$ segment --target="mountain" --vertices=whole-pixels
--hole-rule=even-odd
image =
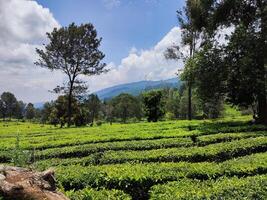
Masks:
[[[142,81],[124,84],[118,85],[100,90],[100,91],[95,92],[101,100],[108,99],[109,99],[122,93],[127,93],[137,96],[135,95],[139,95],[142,92],[147,90],[165,88],[172,88],[179,87],[181,84],[180,80],[177,79],[179,78],[174,78],[170,79],[157,81]]]
[[[180,87],[181,83],[181,81],[176,78],[171,78],[171,79],[156,81],[142,81],[124,84],[118,85],[100,90],[101,91],[94,92],[101,100],[108,99],[109,99],[118,95],[122,93],[127,93],[131,94],[135,96],[139,95],[141,92],[153,89],[168,88],[175,88]],[[36,109],[37,108],[42,109],[45,102],[37,102],[33,104]]]
[[[38,109],[42,109],[44,105],[45,102],[36,102],[38,103],[34,103],[34,107]]]

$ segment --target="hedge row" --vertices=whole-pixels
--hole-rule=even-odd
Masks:
[[[267,149],[267,137],[257,137],[255,138],[242,139],[236,141],[214,144],[202,147],[177,148],[163,149],[152,150],[142,151],[109,151],[104,153],[99,160],[99,163],[102,164],[121,163],[133,161],[146,162],[177,162],[182,161],[195,162],[214,161],[219,162],[233,158],[259,152],[265,152]]]
[[[77,165],[69,166],[58,166],[56,169],[57,178],[62,185],[66,190],[77,189],[82,189],[88,187],[103,187],[111,189],[117,189],[122,190],[132,195],[133,198],[137,199],[143,197],[147,197],[149,188],[155,184],[164,183],[170,181],[176,181],[182,178],[189,178],[202,180],[215,179],[222,176],[230,177],[235,176],[241,177],[267,173],[267,153],[262,153],[258,154],[255,154],[248,156],[223,162],[218,164],[216,163],[209,163],[205,162],[201,163],[189,163],[185,162],[173,163],[165,163],[133,164],[129,163],[112,165],[95,166],[85,167]]]
[[[256,132],[262,132],[259,134],[266,134],[266,126],[254,125],[253,126],[241,124],[232,127],[228,127],[227,124],[215,123],[216,127],[213,123],[207,123],[198,121],[193,123],[189,126],[190,123],[186,122],[179,122],[179,126],[174,122],[161,122],[156,126],[152,124],[142,123],[138,124],[116,125],[110,126],[105,124],[103,127],[81,128],[59,129],[44,127],[39,127],[29,133],[24,134],[24,131],[20,130],[21,140],[21,147],[30,150],[35,149],[41,150],[50,148],[65,147],[93,143],[97,143],[121,141],[139,140],[182,137],[189,137],[193,135],[208,135],[220,133],[226,133],[249,132],[253,131]],[[5,136],[1,135],[0,148],[2,150],[13,148],[15,142],[17,127],[13,135],[9,134]],[[194,131],[188,131],[189,129]]]
[[[131,200],[131,198],[127,193],[126,195],[123,191],[117,190],[107,190],[105,189],[97,190],[90,188],[85,188],[85,189],[77,191],[69,191],[67,192],[67,196],[72,200]]]
[[[229,141],[245,138],[255,137],[260,136],[260,134],[254,133],[230,133],[228,134],[218,134],[214,135],[202,136],[198,137],[194,143],[191,138],[169,138],[157,139],[134,141],[111,142],[91,144],[72,146],[68,147],[56,148],[47,149],[42,151],[37,151],[35,155],[38,159],[58,158],[83,157],[93,153],[101,152],[111,150],[117,151],[120,150],[147,150],[163,148],[182,147],[187,147],[195,145],[200,146],[204,146],[210,144]]]
[[[46,168],[50,166],[65,165],[72,165],[79,164],[84,166],[91,165],[97,165],[112,164],[130,162],[179,162],[183,161],[192,162],[203,162],[207,161],[212,162],[212,161],[221,162],[233,158],[248,155],[255,153],[263,152],[267,151],[267,137],[258,137],[254,138],[249,138],[245,139],[235,140],[231,142],[219,143],[209,145],[201,147],[197,147],[197,146],[185,148],[185,147],[141,151],[132,151],[128,150],[122,151],[110,151],[95,153],[90,155],[86,157],[78,158],[69,158],[65,159],[55,158],[39,161],[33,164],[42,169]]]
[[[153,186],[150,192],[150,199],[153,200],[205,200],[203,199],[212,200],[220,200],[224,199],[231,200],[237,200],[252,199],[263,200],[267,199],[267,175],[263,175],[261,176],[250,177],[244,178],[239,178],[235,177],[230,179],[225,177],[215,180],[201,181],[197,180],[183,179],[179,181],[175,182],[168,183],[163,185],[159,185]]]

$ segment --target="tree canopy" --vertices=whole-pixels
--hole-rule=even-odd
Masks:
[[[69,27],[55,28],[51,33],[47,33],[47,35],[49,42],[45,47],[45,49],[36,49],[39,56],[39,60],[35,64],[41,67],[47,68],[51,70],[59,70],[66,74],[68,78],[68,82],[62,86],[58,86],[55,90],[55,92],[61,92],[65,93],[68,97],[68,112],[67,117],[68,125],[69,127],[71,123],[72,109],[72,100],[73,96],[77,96],[82,93],[87,89],[86,85],[78,78],[82,75],[89,76],[94,75],[98,75],[102,73],[107,71],[105,68],[106,64],[101,62],[105,55],[99,50],[101,39],[97,37],[97,32],[92,24],[82,24],[78,26],[73,23],[68,26]]]
[[[211,0],[207,1],[201,0],[188,0],[186,5],[192,22],[191,26],[197,28],[201,33],[201,39],[200,48],[192,58],[187,59],[184,74],[185,79],[189,79],[193,77],[195,86],[200,97],[207,102],[210,100],[216,103],[219,99],[224,98],[234,105],[249,107],[256,107],[255,112],[255,116],[260,123],[267,123],[266,81],[267,29],[267,2],[264,0],[225,0],[219,1]],[[226,31],[226,28],[234,30],[224,38],[225,42],[221,44],[217,43],[219,34]],[[201,11],[199,16],[193,9],[197,6]]]

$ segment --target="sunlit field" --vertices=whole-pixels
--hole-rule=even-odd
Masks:
[[[249,117],[240,117],[233,120],[228,119],[199,121],[165,121],[157,123],[112,124],[104,124],[100,126],[77,128],[60,128],[49,125],[43,125],[26,122],[0,122],[0,146],[1,150],[0,159],[2,164],[20,164],[40,170],[51,168],[55,169],[59,189],[64,192],[72,199],[179,199],[267,199],[267,193],[267,136],[267,127],[260,125],[248,125]]]

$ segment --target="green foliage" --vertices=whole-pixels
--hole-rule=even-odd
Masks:
[[[179,114],[181,119],[186,119],[188,114],[188,87],[186,87],[185,90],[183,90],[179,104]],[[195,90],[192,91],[191,100],[191,114],[193,118],[196,118],[201,113],[199,107],[199,101],[196,94]]]
[[[231,106],[227,104],[225,104],[224,107],[223,115],[224,117],[228,117],[234,119],[236,117],[240,117],[241,115],[241,111],[236,107]]]
[[[19,128],[21,132],[17,149],[24,152],[30,152],[35,148],[34,155],[29,156],[34,163],[30,166],[38,170],[44,170],[50,167],[54,168],[56,172],[56,178],[63,191],[67,191],[72,199],[100,199],[115,198],[149,199],[149,195],[154,198],[166,198],[171,197],[176,198],[175,194],[193,196],[195,191],[200,195],[195,198],[204,198],[216,199],[217,195],[222,195],[229,199],[235,194],[242,199],[251,197],[256,191],[259,198],[264,197],[265,193],[258,189],[258,183],[253,187],[244,183],[243,179],[265,175],[267,171],[266,140],[266,127],[262,125],[248,125],[249,116],[236,116],[235,121],[230,118],[217,120],[165,121],[155,123],[117,124],[110,125],[105,123],[100,126],[63,128],[57,128],[50,125],[43,125],[26,122],[20,123],[14,121],[8,122],[8,126],[0,124],[0,163],[11,164],[10,153],[14,151],[14,144],[17,140],[13,134]],[[185,184],[184,192],[178,188]],[[239,183],[244,189],[240,192]],[[19,154],[13,154],[16,158]]]
[[[111,151],[104,154],[102,156],[100,163],[106,164],[115,163],[119,163],[132,161],[153,162],[159,162],[157,161],[166,162],[170,162],[187,161],[191,162],[208,161],[222,161],[233,157],[237,157],[242,155],[247,154],[264,151],[267,147],[267,141],[264,136],[259,138],[247,139],[220,144],[214,144],[203,147],[176,148],[162,149],[143,151],[119,151],[113,152]]]
[[[148,122],[156,122],[161,118],[163,117],[165,113],[163,103],[162,92],[159,90],[152,90],[154,91],[150,91],[143,94],[143,99],[145,110],[145,114],[147,118]]]
[[[127,118],[133,118],[135,117],[140,120],[142,116],[142,112],[141,103],[138,98],[133,96],[129,94],[120,94],[112,99],[109,103],[113,106],[113,117],[115,117],[121,119],[123,123],[127,123],[125,122],[129,119]]]
[[[214,179],[225,176],[230,177],[236,176],[241,177],[267,173],[267,167],[266,153],[262,153],[231,160],[220,163],[207,162],[193,163],[182,162],[174,163],[138,163],[136,164],[130,163],[111,165],[94,166],[84,167],[77,165],[63,167],[61,166],[57,167],[58,178],[65,188],[71,189],[76,188],[81,188],[89,186],[94,187],[109,187],[109,186],[126,191],[136,197],[144,194],[152,185],[173,181],[181,180],[181,183],[185,178],[202,180]],[[75,173],[78,169],[79,173]]]
[[[69,191],[67,192],[67,196],[72,200],[102,200],[106,199],[111,200],[131,200],[131,197],[123,192],[118,190],[107,190],[103,189],[99,190],[95,190],[90,188],[85,188],[85,189],[77,191]]]
[[[224,177],[217,180],[203,181],[184,179],[178,182],[172,182],[165,185],[158,185],[153,187],[151,191],[151,200],[160,199],[164,200],[173,199],[173,200],[188,199],[200,200],[207,199],[230,199],[234,200],[253,199],[261,199],[263,200],[267,198],[267,193],[266,189],[267,185],[267,175],[258,176],[245,178],[233,178],[229,179]]]
[[[267,48],[266,44],[267,40],[266,36],[267,32],[266,7],[267,5],[265,0],[254,1],[250,0],[246,1],[245,0],[235,1],[228,0],[222,1],[195,1],[187,0],[186,12],[184,13],[191,17],[192,27],[198,27],[202,32],[202,45],[200,50],[194,58],[194,67],[188,68],[188,74],[193,74],[194,82],[195,80],[201,97],[206,97],[205,101],[209,100],[211,94],[217,101],[221,98],[226,97],[227,101],[235,105],[246,107],[256,107],[254,117],[261,123],[267,124],[266,71],[266,56]],[[229,27],[233,28],[232,33],[227,35],[225,44],[217,45],[218,33],[222,28]],[[200,18],[198,13],[206,15],[206,19],[199,23]],[[195,12],[195,5],[201,9],[201,12]],[[188,59],[187,64],[191,66],[191,61]]]
[[[11,119],[12,116],[14,116],[17,108],[17,100],[13,93],[8,92],[4,92],[1,94],[0,103],[0,113],[1,117],[3,117],[4,121],[6,117],[9,117]]]
[[[25,118],[31,120],[35,117],[36,113],[36,111],[33,104],[31,103],[27,104],[27,105],[25,109]]]
[[[101,121],[97,121],[96,124],[97,126],[101,126],[102,124],[102,122]]]
[[[31,159],[31,155],[29,151],[21,149],[20,144],[20,138],[19,133],[16,137],[16,141],[14,149],[10,151],[10,156],[9,156],[11,160],[9,161],[16,166],[20,167],[24,167],[28,165],[29,165],[30,159]]]
[[[263,87],[261,78],[262,68],[258,62],[261,56],[255,49],[260,49],[259,45],[256,31],[250,28],[245,27],[241,25],[236,30],[229,40],[229,44],[226,48],[226,56],[225,63],[230,73],[229,73],[227,78],[228,100],[233,104],[247,107],[252,105],[257,101],[257,97]],[[240,52],[240,55],[236,56],[236,52]],[[236,60],[235,62],[231,62],[232,60]],[[251,66],[253,66],[253,70],[251,70]]]
[[[219,117],[223,107],[222,105],[223,97],[222,92],[225,87],[225,68],[222,63],[223,63],[222,58],[221,60],[222,55],[222,51],[215,46],[214,48],[211,44],[211,42],[207,42],[202,48],[201,50],[196,53],[193,57],[187,60],[184,71],[181,77],[186,80],[188,79],[192,80],[194,87],[196,87],[196,92],[200,102],[205,118],[217,118]]]
[[[165,116],[167,120],[176,119],[180,118],[180,101],[181,97],[179,93],[179,91],[172,89],[166,89],[164,90],[163,90],[165,106],[166,116]]]
[[[59,70],[64,73],[67,77],[68,82],[64,86],[55,88],[54,91],[57,93],[63,93],[68,96],[67,117],[68,126],[72,125],[71,124],[72,112],[72,98],[81,96],[87,89],[87,88],[83,81],[77,79],[82,75],[91,76],[100,74],[107,71],[105,68],[106,64],[101,62],[105,55],[99,50],[100,44],[102,39],[97,38],[97,32],[92,24],[82,24],[78,26],[73,23],[67,27],[55,28],[51,33],[47,33],[47,35],[49,42],[45,47],[45,49],[36,49],[36,51],[39,56],[39,60],[35,64],[41,67],[47,68],[51,70]]]
[[[101,107],[101,102],[97,95],[93,94],[89,95],[83,102],[83,105],[84,107],[87,112],[86,114],[88,118],[88,122],[92,123],[93,125],[94,120],[97,119],[98,119],[99,114]]]
[[[59,96],[55,102],[54,107],[52,111],[52,115],[50,117],[50,122],[51,120],[52,124],[56,124],[58,122],[62,128],[64,126],[67,120],[67,116],[68,104],[67,96]]]

